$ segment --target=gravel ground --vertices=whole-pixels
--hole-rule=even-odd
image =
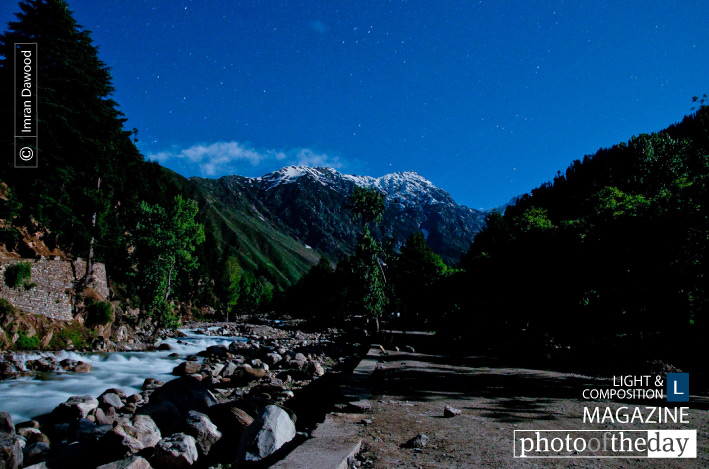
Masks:
[[[360,424],[359,431],[365,445],[353,467],[409,468],[538,467],[629,468],[634,467],[669,468],[709,467],[709,398],[691,395],[689,424],[583,424],[583,406],[615,409],[629,403],[585,400],[581,397],[584,388],[611,388],[611,380],[571,374],[527,369],[494,367],[480,359],[472,358],[456,360],[440,356],[398,352],[379,357],[380,364],[372,377],[372,411]],[[618,430],[697,429],[697,459],[513,459],[513,431],[524,429],[614,429]],[[429,438],[424,448],[402,448],[401,445],[420,433]],[[462,414],[446,419],[443,414],[445,405],[460,409]],[[666,401],[654,401],[651,405],[662,406]]]

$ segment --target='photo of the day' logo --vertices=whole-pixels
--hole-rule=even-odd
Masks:
[[[679,428],[690,425],[689,407],[674,404],[662,405],[666,403],[689,403],[689,373],[668,373],[664,375],[613,376],[611,387],[583,389],[582,397],[592,405],[584,406],[582,424],[603,425],[605,429],[546,429],[514,430],[514,458],[589,458],[596,459],[697,458],[697,429]],[[648,400],[652,405],[616,404],[625,400]],[[638,429],[643,425],[652,425],[653,429]],[[657,429],[658,425],[668,427]],[[618,428],[607,428],[611,425]]]

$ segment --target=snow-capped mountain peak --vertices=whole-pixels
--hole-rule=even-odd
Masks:
[[[355,187],[372,187],[384,193],[386,209],[382,221],[371,230],[379,239],[392,239],[394,249],[400,247],[413,232],[424,232],[430,246],[448,261],[455,262],[468,248],[473,238],[484,222],[484,213],[457,204],[448,193],[413,171],[399,172],[376,177],[343,174],[332,168],[300,166],[289,166],[257,178],[229,176],[215,180],[199,180],[215,197],[229,204],[239,204],[247,210],[315,250],[337,258],[352,252],[359,236],[359,225],[353,221],[349,199]]]
[[[396,172],[376,178],[369,176],[363,176],[343,174],[332,168],[300,166],[289,166],[258,178],[251,178],[252,182],[265,185],[265,190],[269,190],[284,184],[292,184],[297,182],[303,177],[330,188],[351,191],[351,185],[375,188],[384,193],[387,197],[396,198],[398,203],[410,204],[433,203],[441,202],[455,204],[449,194],[436,186],[414,171]]]

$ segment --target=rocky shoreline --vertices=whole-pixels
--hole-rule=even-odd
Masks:
[[[317,332],[303,332],[286,323],[281,326],[232,324],[198,325],[197,332],[206,335],[245,337],[246,341],[234,341],[228,346],[211,346],[176,366],[172,373],[178,377],[166,383],[147,376],[139,393],[128,395],[118,389],[108,389],[99,396],[73,396],[49,413],[34,420],[13,425],[9,414],[0,412],[0,465],[9,468],[132,468],[231,467],[242,464],[264,466],[310,435],[301,422],[314,420],[312,415],[302,419],[296,431],[297,416],[290,406],[296,396],[305,394],[310,384],[326,375],[336,376],[362,351],[361,346],[341,331],[333,329]],[[82,371],[82,363],[69,363],[65,361],[55,364],[77,372]],[[166,350],[170,345],[162,344],[156,348]]]

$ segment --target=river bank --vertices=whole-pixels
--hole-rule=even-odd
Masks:
[[[40,462],[45,467],[92,467],[129,457],[141,457],[158,467],[170,467],[155,454],[158,442],[177,433],[194,433],[196,452],[185,451],[193,467],[206,467],[210,464],[235,463],[241,443],[241,434],[268,409],[282,409],[293,423],[298,422],[299,438],[307,437],[308,427],[318,419],[311,415],[322,411],[311,390],[328,385],[313,382],[325,383],[348,367],[360,346],[339,330],[308,332],[299,330],[296,324],[259,325],[231,324],[198,324],[198,328],[188,332],[180,331],[162,341],[155,352],[132,352],[117,354],[60,355],[56,361],[60,368],[64,360],[83,361],[92,365],[92,370],[83,374],[64,370],[60,373],[46,372],[0,383],[1,412],[22,394],[40,402],[46,399],[34,386],[43,383],[56,399],[66,381],[84,382],[84,391],[64,398],[41,416],[15,405],[10,416],[18,425],[12,437],[4,438],[3,454],[15,454],[15,468],[19,454],[25,459],[24,467]],[[214,439],[217,433],[222,435],[213,442],[226,438],[212,451],[198,444],[205,431]],[[256,453],[242,450],[241,458],[260,453],[259,459],[275,452],[257,446]],[[8,383],[20,390],[12,395]],[[178,446],[191,446],[182,440]],[[297,413],[288,407],[292,403]]]

